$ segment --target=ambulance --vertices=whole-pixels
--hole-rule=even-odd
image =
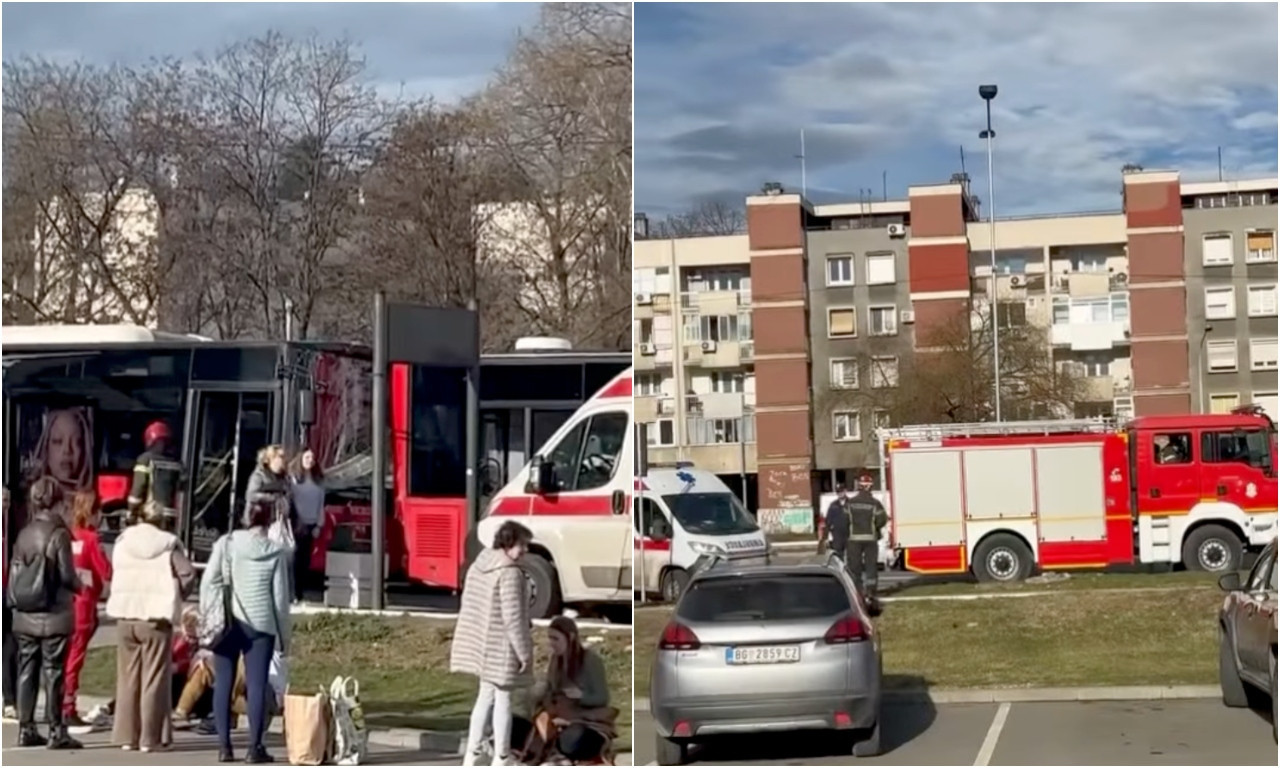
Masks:
[[[698,560],[705,557],[732,559],[762,558],[768,556],[768,544],[765,536],[751,515],[729,488],[713,473],[695,468],[690,464],[680,463],[673,467],[651,466],[644,476],[636,479],[633,518],[636,522],[633,556],[642,563],[640,580],[634,589],[639,592],[659,594],[665,601],[672,602],[682,593],[690,578],[690,571]]]
[[[516,519],[534,533],[531,548],[523,563],[531,591],[531,614],[536,619],[558,615],[565,604],[631,604],[632,596],[631,496],[634,484],[632,370],[628,369],[609,382],[556,430],[530,461],[492,499],[476,530],[481,545],[490,546],[501,523]]]

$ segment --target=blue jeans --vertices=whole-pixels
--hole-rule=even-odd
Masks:
[[[261,751],[268,720],[267,697],[270,691],[269,671],[276,640],[274,635],[257,631],[234,619],[232,625],[221,643],[214,650],[214,714],[220,746],[225,750],[231,750],[231,709],[237,662],[243,654],[245,667],[245,680],[249,727],[249,748],[251,752]]]

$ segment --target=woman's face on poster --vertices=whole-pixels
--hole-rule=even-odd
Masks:
[[[80,482],[85,454],[85,437],[80,426],[80,421],[72,410],[60,410],[53,413],[50,418],[49,435],[47,445],[46,468],[49,474],[62,483],[75,485]]]

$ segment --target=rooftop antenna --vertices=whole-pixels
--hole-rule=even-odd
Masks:
[[[802,197],[807,198],[807,173],[806,160],[805,137],[805,131],[802,127],[800,130],[800,153],[794,157],[800,160],[801,174]]]

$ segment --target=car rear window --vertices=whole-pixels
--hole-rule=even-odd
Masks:
[[[850,599],[842,584],[832,575],[798,575],[760,576],[696,580],[689,588],[679,603],[677,615],[692,622],[778,621],[813,619],[840,614],[851,609]]]

